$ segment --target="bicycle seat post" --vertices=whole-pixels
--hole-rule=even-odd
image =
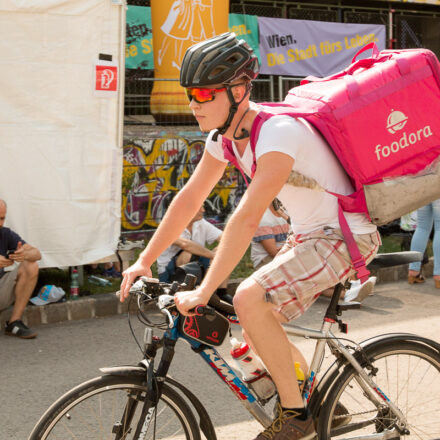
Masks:
[[[324,319],[328,320],[332,320],[336,322],[338,317],[338,305],[343,289],[344,286],[340,283],[339,283],[335,286],[334,290],[330,303],[326,311]]]

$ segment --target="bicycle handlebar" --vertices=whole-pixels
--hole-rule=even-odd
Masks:
[[[160,312],[166,316],[168,321],[168,328],[172,328],[174,324],[172,313],[178,312],[174,302],[174,294],[180,291],[193,290],[195,286],[196,277],[192,275],[187,275],[183,283],[179,283],[175,281],[172,284],[160,282],[156,279],[143,276],[136,281],[129,290],[130,294],[136,295],[140,298],[145,298],[147,301],[154,302]],[[215,314],[215,308],[202,304],[197,306],[189,312],[191,312],[198,316]]]

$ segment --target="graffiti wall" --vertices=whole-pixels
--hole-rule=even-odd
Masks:
[[[188,139],[179,136],[169,137],[129,140],[124,143],[124,158],[122,188],[122,233],[146,231],[156,228],[162,218],[175,194],[182,188],[194,170],[202,155],[204,143],[204,139]],[[237,204],[245,189],[243,180],[239,172],[232,167],[228,166],[222,179],[214,189],[205,204],[207,218],[217,223],[222,223]]]

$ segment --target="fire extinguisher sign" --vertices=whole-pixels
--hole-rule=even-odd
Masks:
[[[95,63],[95,93],[99,96],[113,96],[117,93],[118,79],[118,66],[114,63],[99,60],[99,61]]]

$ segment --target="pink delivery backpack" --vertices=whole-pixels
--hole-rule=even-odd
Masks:
[[[440,197],[440,65],[435,55],[427,49],[385,50],[379,52],[375,43],[370,43],[360,50],[353,59],[351,65],[341,72],[325,78],[308,77],[302,81],[300,86],[290,89],[283,103],[262,103],[263,108],[254,121],[250,136],[251,149],[255,153],[255,147],[262,124],[275,114],[304,118],[322,134],[338,158],[354,185],[354,193],[347,196],[333,194],[339,198],[340,211],[339,218],[341,228],[359,278],[366,279],[368,272],[342,212],[362,212],[367,214],[374,224],[383,225]],[[226,158],[236,165],[231,143],[225,139],[223,143]],[[360,54],[371,48],[372,57],[357,60]],[[253,175],[256,166],[254,153]]]

